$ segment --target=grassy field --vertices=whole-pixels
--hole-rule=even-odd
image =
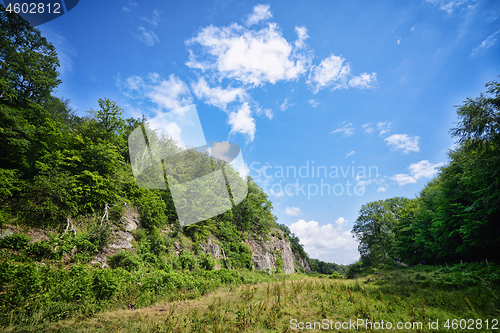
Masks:
[[[323,331],[340,332],[368,331],[379,332],[399,331],[404,332],[500,332],[500,307],[498,277],[498,266],[475,265],[458,265],[453,267],[391,268],[376,270],[373,274],[353,280],[333,279],[326,276],[318,277],[306,277],[301,280],[285,279],[277,282],[223,287],[196,299],[157,304],[143,309],[103,312],[88,318],[75,318],[31,326],[15,326],[4,328],[5,332],[200,332],[292,332],[296,331],[319,332]]]

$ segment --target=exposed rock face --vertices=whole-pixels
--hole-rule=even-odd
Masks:
[[[223,259],[223,257],[221,254],[220,247],[218,243],[214,242],[215,241],[211,238],[213,237],[209,237],[206,243],[201,243],[201,246],[203,250],[205,253],[209,253],[217,259]]]
[[[111,238],[112,237],[113,241],[109,244],[97,254],[91,262],[91,264],[98,263],[103,267],[108,267],[107,261],[108,257],[113,255],[124,249],[128,250],[132,249],[132,243],[131,243],[134,238],[132,234],[127,231],[117,230],[113,230]]]
[[[302,268],[303,269],[308,272],[312,272],[309,264],[307,260],[302,258],[301,259],[300,257],[298,261]]]
[[[279,233],[278,237],[270,234],[270,241],[266,242],[260,242],[253,240],[248,240],[245,242],[251,249],[253,253],[253,257],[252,258],[255,268],[259,270],[265,270],[269,269],[272,273],[277,267],[277,256],[279,255],[284,263],[282,269],[287,275],[295,272],[294,261],[295,257],[291,249],[290,241],[286,240],[281,230],[275,229],[272,231],[276,235]]]

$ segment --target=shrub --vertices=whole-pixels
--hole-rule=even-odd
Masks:
[[[105,300],[110,298],[118,288],[118,283],[117,279],[111,270],[107,269],[104,269],[95,271],[94,280],[93,278],[92,288],[94,292],[97,299],[101,300]]]
[[[209,254],[201,254],[198,259],[198,266],[206,270],[211,271],[215,266],[216,262],[214,258]]]
[[[5,248],[9,249],[20,250],[24,249],[29,246],[31,238],[23,234],[17,233],[13,233],[15,234],[8,235],[0,239],[0,248]]]
[[[138,269],[140,265],[140,263],[136,256],[129,252],[124,250],[123,250],[112,256],[107,259],[110,266],[110,267],[115,268],[121,267],[129,271]]]
[[[183,269],[187,269],[190,270],[194,269],[196,266],[196,260],[192,253],[184,251],[180,254],[179,258],[181,262],[182,266]]]

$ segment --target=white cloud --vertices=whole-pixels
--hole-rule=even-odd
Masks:
[[[237,100],[241,101],[245,100],[249,98],[247,93],[245,89],[241,88],[233,88],[229,87],[226,89],[219,87],[210,88],[205,78],[201,77],[197,82],[191,84],[194,94],[200,99],[204,99],[207,104],[213,105],[223,110],[226,110],[228,104],[233,102]]]
[[[450,15],[451,15],[454,9],[468,2],[468,0],[425,0],[429,3],[431,3],[434,5],[439,5],[440,9],[445,11]]]
[[[156,104],[158,108],[166,110],[173,110],[192,104],[193,100],[188,86],[181,80],[173,74],[170,75],[168,80],[163,79],[158,73],[151,73],[148,77],[148,82],[138,76],[132,76],[126,79],[124,83],[125,95],[132,98],[138,94],[140,98],[147,97]]]
[[[385,139],[388,145],[390,145],[393,150],[402,150],[403,154],[407,154],[412,151],[416,152],[420,151],[419,150],[418,142],[419,138],[418,136],[411,137],[406,134],[394,134]]]
[[[472,51],[472,55],[474,55],[478,53],[480,53],[487,50],[487,49],[495,44],[497,40],[496,36],[500,31],[499,29],[498,31],[497,31],[485,39],[478,47],[473,50]]]
[[[376,73],[369,74],[365,73],[358,76],[351,76],[350,64],[344,64],[345,59],[340,56],[331,55],[331,56],[321,61],[320,65],[311,67],[311,72],[308,79],[308,84],[313,88],[313,93],[317,93],[321,89],[332,86],[332,90],[351,87],[358,88],[372,88],[376,83]]]
[[[275,23],[270,23],[267,27],[257,31],[249,30],[234,23],[227,27],[220,28],[211,26],[205,28],[195,37],[187,41],[188,46],[201,46],[202,51],[201,58],[206,59],[200,62],[191,48],[187,66],[205,71],[212,70],[221,78],[227,78],[234,79],[243,83],[258,86],[267,82],[274,83],[282,80],[286,81],[296,79],[305,72],[308,65],[307,57],[294,52],[293,48],[282,36]]]
[[[277,198],[284,197],[285,195],[284,191],[282,190],[281,190],[277,193],[272,189],[274,188],[270,188],[269,193],[272,196],[276,196]]]
[[[398,46],[400,44],[401,40],[399,38],[397,41]]]
[[[432,164],[427,160],[423,160],[419,162],[411,164],[409,168],[410,172],[413,176],[415,179],[426,178],[431,178],[438,172],[437,168],[445,164],[443,163]]]
[[[195,37],[186,42],[189,47],[201,46],[201,55],[196,55],[194,51],[190,49],[190,57],[186,65],[192,68],[202,69],[202,71],[213,70],[218,77],[234,79],[243,83],[258,86],[267,82],[274,83],[282,80],[286,81],[296,79],[305,72],[308,65],[307,57],[294,51],[293,47],[283,38],[275,23],[271,23],[266,27],[258,31],[249,30],[234,23],[227,27],[220,28],[212,26],[206,27]],[[205,59],[199,62],[198,58]]]
[[[379,136],[381,136],[386,133],[390,130],[390,127],[392,123],[386,122],[378,122],[377,124],[377,128],[378,128],[380,132]]]
[[[154,10],[151,18],[141,17],[141,19],[153,25],[153,26],[157,26],[160,21],[160,20],[159,16],[161,12],[157,10]]]
[[[342,226],[347,223],[347,220],[345,218],[341,217],[340,217],[336,220],[335,221],[336,225],[338,226]]]
[[[289,102],[288,104],[288,98],[285,98],[284,102],[280,105],[280,109],[283,111],[285,111],[290,107],[295,105],[294,103],[290,104]]]
[[[291,216],[295,216],[302,215],[303,213],[299,207],[286,207],[285,212],[285,214]]]
[[[147,29],[141,26],[138,29],[138,30],[140,34],[138,36],[140,40],[148,46],[152,46],[156,43],[159,43],[159,39],[155,33],[151,30],[147,30]]]
[[[298,38],[295,42],[295,45],[296,49],[300,49],[304,47],[305,43],[305,40],[310,37],[307,34],[307,29],[304,27],[295,27],[295,30],[298,36]]]
[[[329,86],[333,86],[333,89],[345,88],[347,87],[348,77],[350,74],[350,67],[348,64],[344,64],[345,59],[339,56],[332,55],[321,62],[320,65],[312,68],[308,83],[313,87],[313,92],[316,93],[321,89]]]
[[[317,107],[320,103],[316,100],[312,99],[310,100],[308,100],[308,102],[313,108]]]
[[[348,136],[352,135],[354,131],[354,127],[352,127],[352,123],[347,123],[347,125],[345,121],[343,122],[343,126],[337,129],[334,130],[329,134],[342,133],[346,136]]]
[[[337,222],[335,227],[332,223],[320,226],[318,222],[313,220],[307,222],[301,219],[291,225],[289,230],[299,237],[300,241],[304,246],[305,251],[312,257],[331,262],[335,262],[343,264],[349,264],[356,260],[359,256],[357,249],[358,244],[352,236],[350,230],[343,230],[341,225]]]
[[[390,178],[390,179],[395,181],[401,186],[412,183],[416,183],[418,181],[411,176],[407,174],[397,174],[391,177]]]
[[[348,157],[354,154],[355,152],[356,151],[352,151],[348,153],[348,155],[347,153],[345,157],[347,158]]]
[[[411,183],[416,183],[418,179],[423,178],[432,178],[438,172],[437,168],[445,164],[444,163],[431,164],[428,160],[423,160],[417,163],[412,163],[408,168],[410,171],[411,175],[405,174],[397,174],[390,179],[394,180],[401,186]]]
[[[365,73],[360,74],[362,75],[352,77],[349,82],[349,86],[362,89],[365,88],[372,88],[375,86],[376,82],[376,73],[369,74]]]
[[[253,141],[255,134],[256,130],[255,121],[251,116],[251,111],[249,106],[246,101],[237,112],[232,112],[229,114],[229,118],[228,122],[231,126],[231,133],[237,133],[246,134],[248,137],[248,141]]]
[[[266,20],[272,18],[272,15],[270,11],[270,7],[271,6],[267,5],[257,4],[253,9],[253,13],[249,15],[246,21],[246,25],[249,26],[256,24],[261,21]]]
[[[365,123],[367,124],[363,124],[361,127],[365,129],[364,132],[365,133],[369,134],[373,133],[374,130],[372,126],[371,128],[371,123]]]
[[[267,108],[263,109],[260,107],[258,107],[257,112],[258,115],[264,114],[268,119],[272,119],[274,115],[272,110]]]

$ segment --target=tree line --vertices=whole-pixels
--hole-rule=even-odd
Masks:
[[[448,152],[449,160],[448,164],[440,168],[438,175],[427,184],[415,198],[411,199],[398,197],[370,202],[362,206],[352,231],[354,237],[360,242],[359,249],[362,265],[373,265],[394,256],[400,258],[406,263],[412,265],[423,263],[430,264],[456,263],[462,261],[500,261],[500,84],[497,80],[486,83],[486,93],[482,93],[476,98],[467,98],[462,105],[456,106],[458,122],[449,132],[456,140],[456,146]]]

